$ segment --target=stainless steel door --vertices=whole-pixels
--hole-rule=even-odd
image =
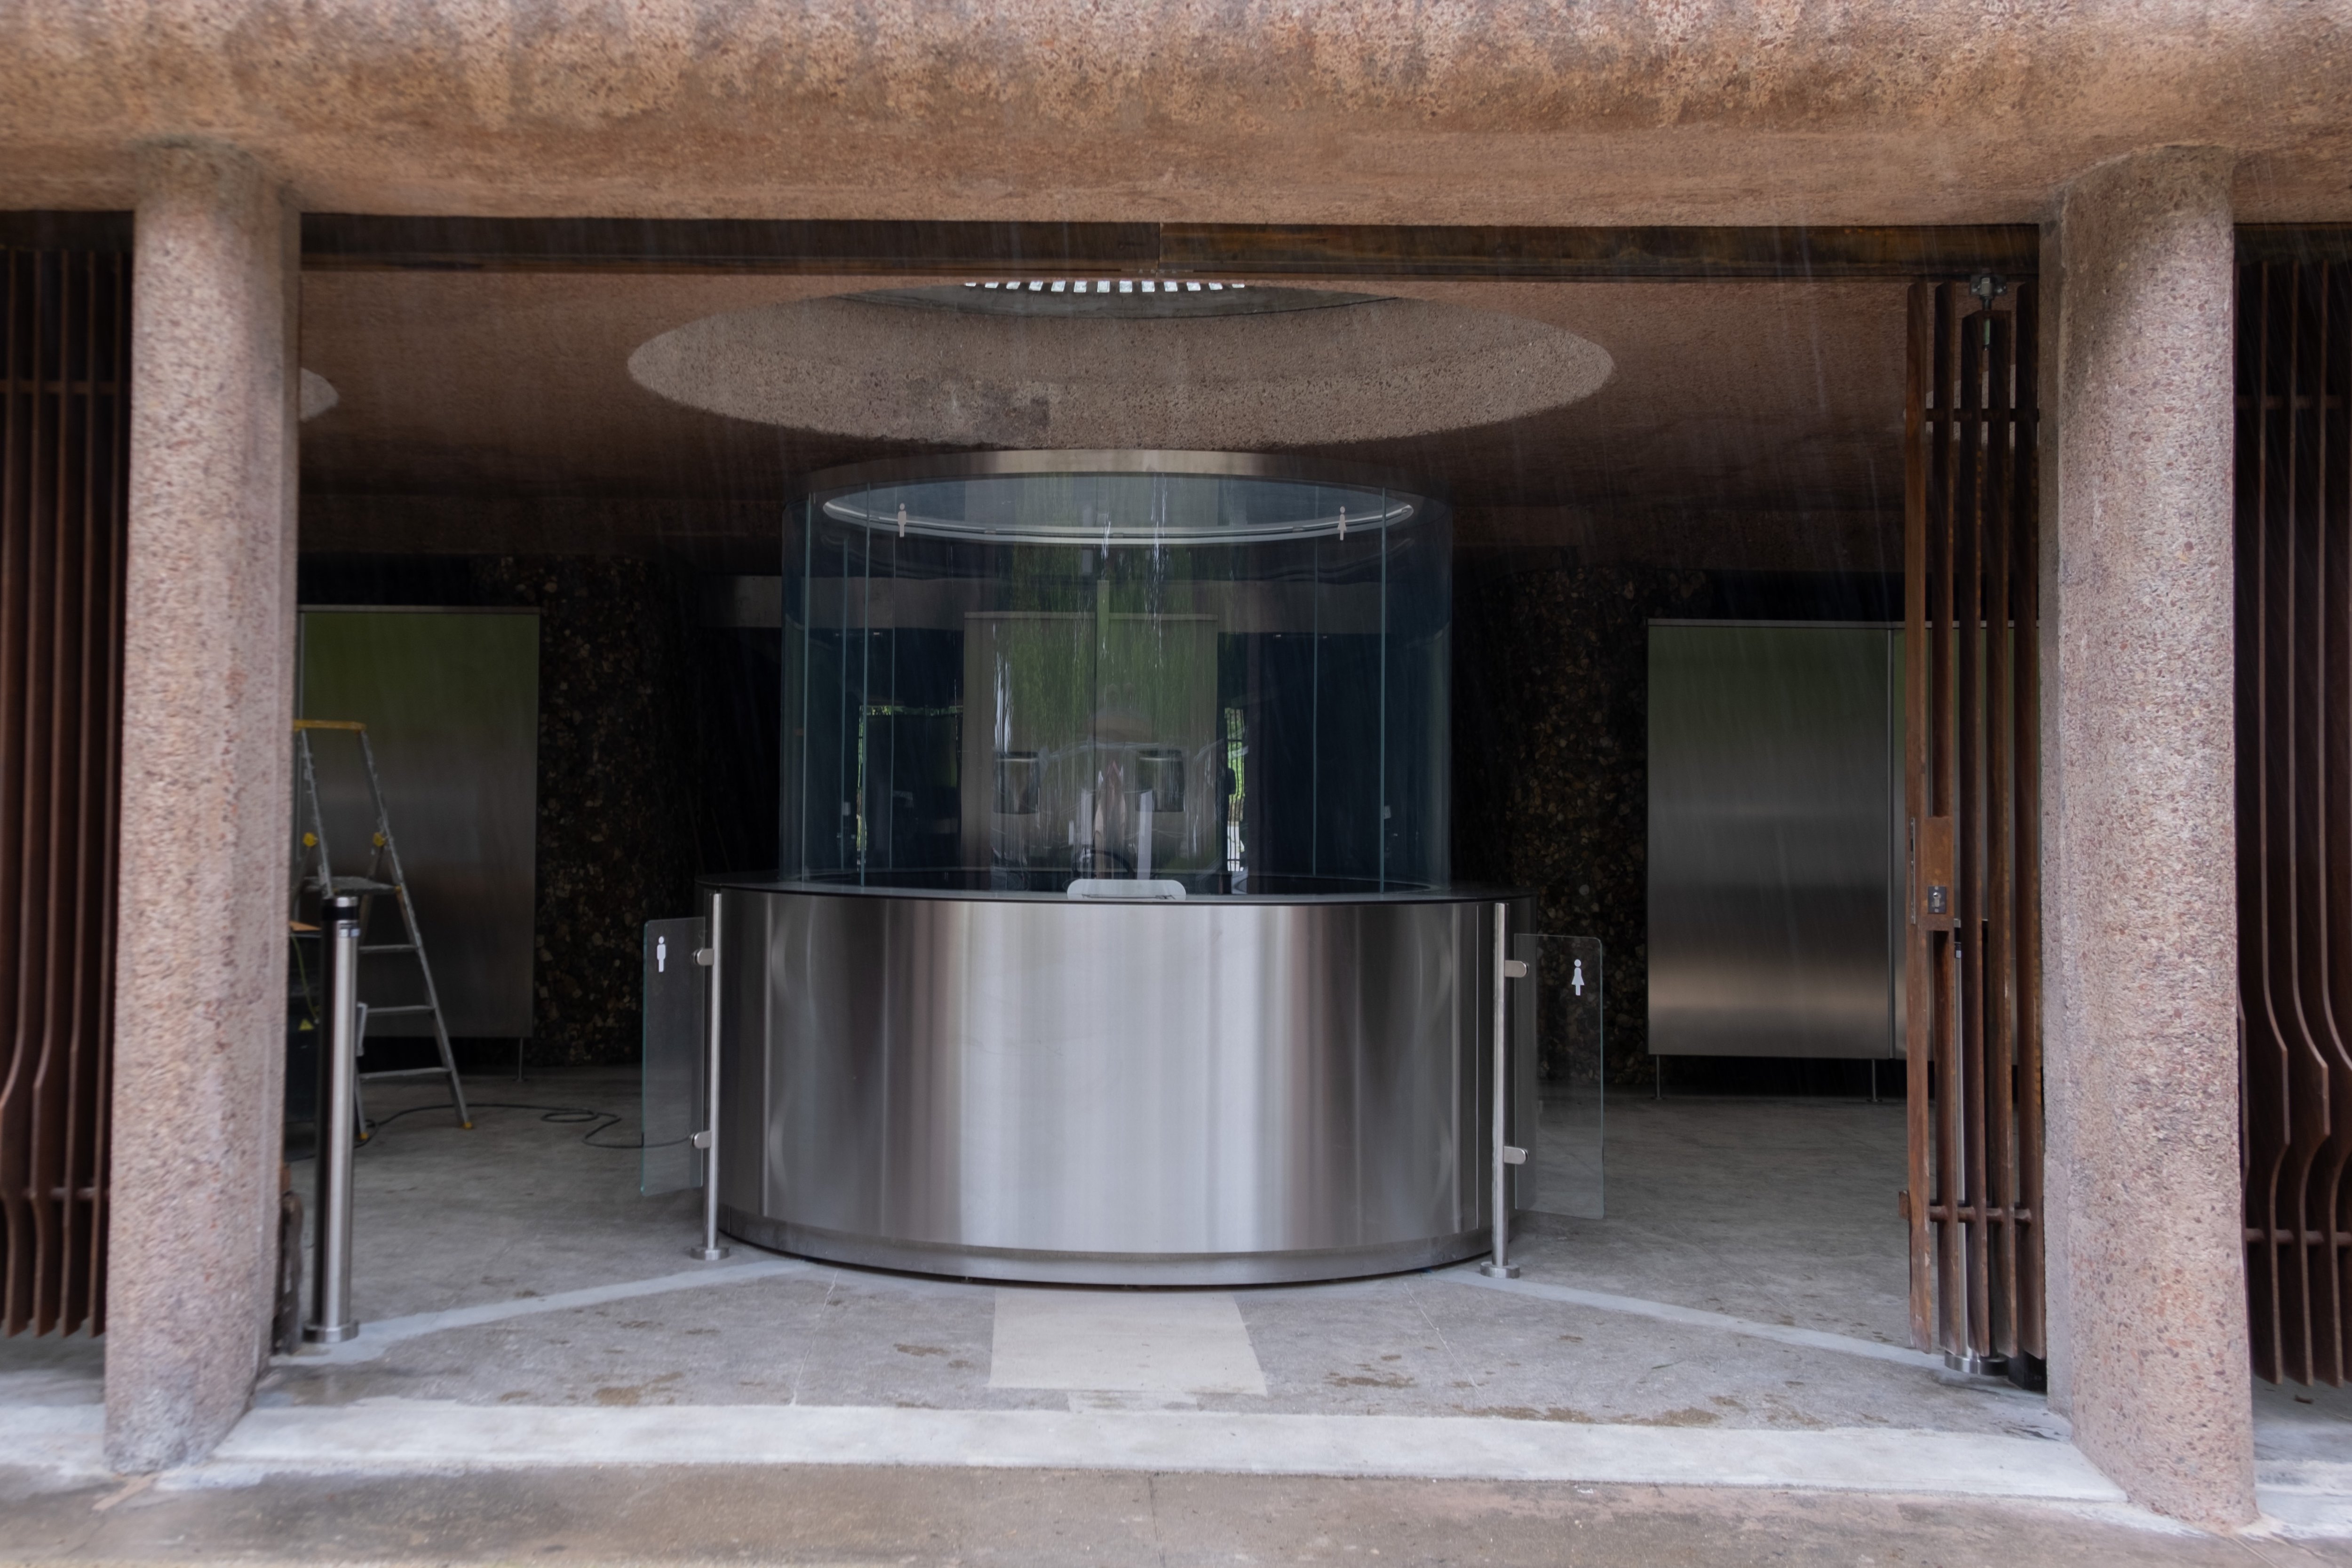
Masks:
[[[531,1034],[535,873],[538,615],[536,612],[366,609],[305,609],[300,616],[299,716],[365,722],[370,731],[391,821],[415,898],[417,918],[451,1035],[518,1038]],[[355,747],[329,756],[332,737],[320,740],[319,784],[338,876],[364,873],[373,825]],[[413,964],[379,958],[368,968],[362,994],[374,1006],[423,1000]],[[429,1035],[430,1019],[423,1014],[372,1021],[370,1035]]]
[[[1900,866],[1898,836],[1901,739],[1898,633],[1880,627],[1659,623],[1649,628],[1649,1044],[1654,1054],[1882,1058],[1896,1052]]]

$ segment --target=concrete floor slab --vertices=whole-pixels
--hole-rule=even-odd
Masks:
[[[1901,1102],[1814,1098],[1652,1098],[1639,1092],[1609,1094],[1605,1113],[1606,1218],[1596,1220],[1541,1214],[1524,1218],[1520,1232],[1551,1240],[1539,1277],[1597,1291],[1899,1345],[1908,1344],[1908,1282],[1904,1226],[1895,1206],[1905,1179],[1905,1115]]]
[[[1003,1465],[1150,1481],[1200,1470],[1507,1479],[1551,1486],[1904,1487],[2041,1495],[2095,1511],[2114,1494],[2073,1449],[2041,1400],[2000,1385],[1951,1381],[1902,1343],[1903,1231],[1880,1189],[1899,1179],[1901,1117],[1864,1104],[1612,1101],[1609,1218],[1535,1217],[1519,1249],[1526,1277],[1506,1290],[1467,1270],[1225,1292],[1032,1291],[834,1266],[744,1249],[716,1266],[687,1262],[699,1195],[636,1196],[634,1152],[582,1143],[579,1124],[543,1121],[547,1108],[586,1107],[630,1118],[600,1140],[625,1143],[634,1124],[635,1074],[592,1071],[477,1088],[480,1127],[464,1134],[425,1113],[392,1120],[360,1157],[356,1292],[361,1338],[275,1365],[247,1423],[215,1462],[119,1506],[150,1507],[173,1486],[228,1486],[290,1499],[307,1484],[281,1471],[331,1469],[354,1485],[389,1469],[528,1476],[527,1490],[562,1493],[567,1465],[614,1468],[690,1454],[718,1470],[759,1456],[777,1477],[855,1455],[877,1467]],[[0,1341],[0,1454],[22,1463],[21,1491],[75,1487],[98,1473],[100,1346],[91,1341]],[[2257,1395],[2264,1504],[2296,1540],[2352,1533],[2352,1396],[2265,1389]],[[435,1098],[415,1083],[373,1095],[379,1115]]]
[[[375,1397],[345,1406],[254,1410],[207,1460],[163,1475],[164,1489],[241,1486],[278,1476],[448,1473],[659,1461],[666,1465],[913,1465],[1706,1485],[2015,1498],[2122,1504],[2124,1494],[2067,1445],[2012,1437],[1872,1430],[1805,1431],[1603,1427],[1490,1418],[1250,1415],[1206,1412],[992,1411],[758,1405],[650,1408],[492,1406]],[[78,1406],[41,1431],[59,1446],[97,1427]]]
[[[2253,1394],[2258,1501],[2264,1514],[2296,1534],[2352,1538],[2352,1389],[2257,1383]]]
[[[1899,1178],[1901,1118],[1888,1107],[1800,1102],[1612,1102],[1610,1218],[1537,1218],[1518,1247],[1528,1287],[1516,1301],[1463,1288],[1447,1273],[1234,1292],[1264,1385],[1210,1379],[1198,1395],[1205,1407],[1247,1413],[1459,1416],[1486,1413],[1580,1423],[2053,1432],[2037,1402],[1994,1388],[1952,1386],[1902,1344],[1903,1230],[1878,1190]],[[482,1080],[478,1131],[459,1132],[428,1111],[430,1084],[383,1088],[371,1101],[380,1115],[401,1112],[361,1155],[355,1302],[367,1332],[337,1352],[292,1359],[273,1375],[264,1403],[332,1403],[380,1395],[474,1403],[806,1403],[976,1408],[1061,1407],[1075,1374],[1035,1390],[996,1373],[993,1288],[740,1254],[706,1270],[680,1262],[697,1195],[637,1197],[630,1152],[588,1144],[545,1108],[576,1107],[635,1117],[635,1073],[589,1070],[535,1079],[519,1092]],[[1741,1308],[1755,1333],[1724,1332]]]
[[[772,1404],[979,1410],[1117,1409],[1120,1391],[1233,1415],[1496,1417],[1579,1426],[1707,1428],[1927,1430],[2049,1440],[2063,1435],[2040,1401],[1998,1385],[1953,1384],[1901,1344],[1902,1226],[1870,1196],[1900,1167],[1901,1121],[1885,1106],[1628,1100],[1611,1108],[1611,1218],[1540,1218],[1518,1249],[1527,1272],[1517,1292],[1466,1288],[1474,1270],[1224,1292],[1018,1292],[1015,1301],[1224,1302],[1258,1375],[1000,1368],[1004,1318],[995,1287],[775,1258],[745,1248],[723,1265],[684,1263],[696,1194],[637,1197],[631,1153],[582,1141],[575,1123],[541,1119],[571,1106],[634,1119],[635,1073],[589,1070],[536,1079],[520,1092],[483,1080],[478,1131],[460,1132],[432,1113],[429,1082],[383,1088],[371,1103],[389,1122],[361,1155],[355,1301],[365,1328],[352,1344],[281,1362],[260,1391],[263,1407],[334,1405],[386,1397],[472,1405],[641,1406]],[[1055,1354],[1075,1354],[1084,1336],[1051,1331]]]
[[[1202,1392],[1202,1407],[1241,1413],[1500,1416],[1570,1422],[1676,1426],[1878,1427],[2058,1436],[2040,1400],[1998,1385],[1955,1385],[1916,1368],[1457,1284],[1444,1277],[1413,1276],[1234,1293],[1265,1381],[1263,1394]],[[1062,1407],[1054,1391],[1004,1386],[992,1378],[996,1289],[854,1270],[809,1269],[727,1284],[718,1270],[698,1288],[513,1317],[401,1341],[362,1364],[309,1355],[281,1361],[263,1385],[263,1405],[341,1403],[381,1395],[473,1404],[836,1404],[994,1409]]]
[[[1460,1267],[1433,1271],[1433,1276],[1463,1284],[1677,1324],[1820,1349],[1930,1371],[1945,1365],[1940,1356],[1880,1342],[1775,1322],[1766,1322],[1659,1301],[1563,1285],[1549,1281],[1487,1274],[1484,1270]]]
[[[28,1406],[95,1405],[102,1402],[104,1341],[81,1333],[69,1335],[24,1336],[0,1340],[0,1409]]]

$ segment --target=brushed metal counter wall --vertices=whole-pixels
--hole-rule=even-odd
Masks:
[[[789,884],[719,887],[722,903],[720,1215],[728,1232],[761,1246],[855,1263],[995,1279],[1141,1284],[1240,1283],[1337,1278],[1451,1262],[1486,1247],[1487,902],[1432,897],[1150,903],[940,895]]]

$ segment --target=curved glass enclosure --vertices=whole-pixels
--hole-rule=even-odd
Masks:
[[[785,549],[782,854],[787,877],[896,889],[1122,896],[1305,896],[1419,892],[1446,883],[1450,520],[1442,504],[1410,488],[1332,467],[1240,454],[1018,451],[866,465],[817,475],[789,515]]]

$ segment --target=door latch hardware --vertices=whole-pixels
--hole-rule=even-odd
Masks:
[[[1507,958],[1503,962],[1503,973],[1505,977],[1512,979],[1523,979],[1528,975],[1528,966],[1525,960]]]
[[[1507,1145],[1501,1149],[1501,1156],[1504,1164],[1513,1166],[1522,1165],[1526,1163],[1528,1152],[1524,1148]]]
[[[697,965],[702,967],[711,967],[715,959],[715,951],[709,947],[700,947],[694,951],[694,960]]]
[[[1925,895],[1915,917],[1930,929],[1952,930],[1956,927],[1951,890],[1957,881],[1958,858],[1955,852],[1955,821],[1951,816],[1929,817],[1921,822],[1915,886]]]
[[[712,1145],[712,1135],[709,1130],[707,1129],[694,1133],[688,1140],[692,1147],[698,1150],[708,1150]]]

